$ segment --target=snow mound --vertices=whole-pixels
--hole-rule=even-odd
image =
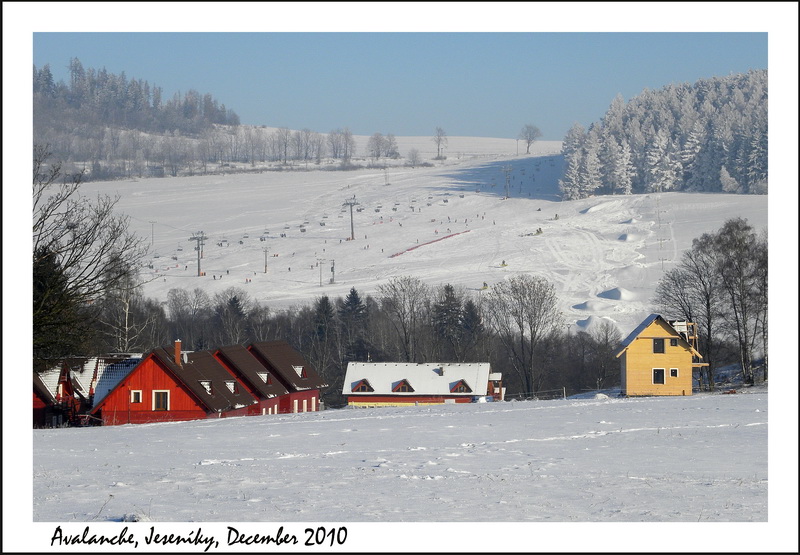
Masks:
[[[576,321],[576,325],[579,327],[584,329],[584,330],[589,328],[597,319],[595,316],[589,316],[588,318],[581,320]]]
[[[631,218],[627,220],[620,223],[625,224],[630,224],[637,223],[639,220],[636,218]]]
[[[620,287],[616,287],[600,293],[597,296],[602,298],[616,300],[636,300],[636,295],[632,292],[626,289]]]
[[[623,234],[619,236],[618,240],[625,242],[631,241],[635,241],[640,239],[640,236],[635,234],[627,233],[623,233]]]
[[[587,214],[600,211],[603,211],[620,206],[620,201],[616,200],[611,201],[602,202],[593,206],[588,207],[585,209],[580,211],[581,214]]]
[[[609,396],[605,394],[601,393],[596,393],[593,398],[598,400],[602,400],[609,399]]]
[[[587,310],[596,311],[604,308],[604,304],[596,301],[586,301],[572,306],[572,308],[579,310]]]

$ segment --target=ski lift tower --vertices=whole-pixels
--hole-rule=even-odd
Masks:
[[[196,246],[197,254],[197,273],[198,277],[202,276],[201,271],[200,261],[202,252],[202,247],[204,244],[204,242],[208,237],[204,235],[204,231],[199,231],[192,236],[189,240],[197,241],[197,248]]]
[[[506,198],[510,198],[510,174],[513,168],[509,165],[507,165],[502,168],[502,170],[505,175],[505,179],[506,183],[505,188],[506,194]]]
[[[347,199],[343,204],[345,206],[350,206],[351,226],[351,233],[350,240],[354,240],[353,214],[353,206],[360,204],[356,200],[354,194],[351,199]]]

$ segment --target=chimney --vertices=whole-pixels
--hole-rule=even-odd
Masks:
[[[182,366],[181,349],[181,341],[182,340],[178,339],[175,342],[175,348],[174,359],[176,364],[180,366]]]

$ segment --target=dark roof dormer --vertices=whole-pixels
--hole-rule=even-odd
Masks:
[[[450,384],[450,393],[472,393],[472,387],[471,389],[464,379],[462,379],[457,381]]]
[[[392,392],[397,393],[413,393],[415,390],[406,379],[402,379],[392,384]]]
[[[371,385],[367,379],[362,379],[352,384],[351,388],[351,392],[374,392],[374,388]]]

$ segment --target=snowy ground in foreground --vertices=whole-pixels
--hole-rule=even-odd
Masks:
[[[357,523],[478,523],[482,525],[505,523],[631,523],[761,522],[779,520],[784,512],[768,513],[768,396],[766,388],[744,388],[734,395],[702,394],[688,397],[621,399],[600,394],[595,398],[373,409],[342,409],[302,414],[80,429],[33,430],[33,523],[120,523],[135,516],[144,522],[124,522],[134,530],[145,530],[153,523],[206,523],[202,529],[225,535],[229,523],[333,523],[359,530]],[[587,538],[565,537],[557,544],[565,550]],[[420,537],[406,534],[395,544],[414,546]],[[681,545],[682,538],[668,537],[662,545]],[[506,540],[517,536],[514,528],[503,533]],[[244,530],[264,532],[264,527],[242,526]],[[423,545],[440,545],[440,536]],[[615,544],[617,550],[628,540],[621,538]],[[359,546],[353,534],[351,550]]]
[[[34,431],[34,516],[37,521],[89,521],[120,520],[126,513],[140,513],[155,521],[551,521],[765,521],[767,517],[767,391],[761,390],[735,395],[698,395],[680,398],[557,400],[371,409],[343,409],[303,414],[100,428]]]

